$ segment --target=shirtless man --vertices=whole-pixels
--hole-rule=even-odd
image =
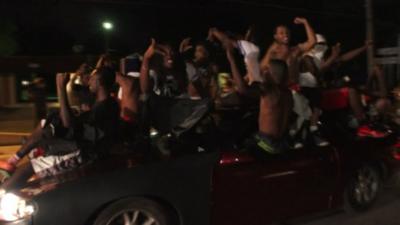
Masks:
[[[291,91],[287,88],[288,68],[285,61],[279,60],[270,60],[268,70],[264,70],[264,82],[258,84],[260,92],[260,109],[258,122],[259,126],[259,132],[256,136],[257,144],[262,150],[270,154],[277,154],[286,148],[284,138],[288,130],[289,120],[291,115],[293,106],[293,101]],[[231,41],[227,42],[225,37],[219,40],[222,40],[227,52],[227,57],[231,67],[232,76],[237,84],[239,93],[245,93],[247,88],[248,87],[238,69],[233,52],[234,48]]]
[[[121,60],[121,72],[116,72],[116,83],[120,86],[120,90],[118,94],[118,98],[120,99],[121,117],[125,122],[132,123],[136,123],[138,119],[137,117],[139,112],[138,106],[139,104],[139,97],[140,91],[139,82],[140,58],[134,58],[134,60],[129,59],[125,58]],[[131,60],[131,64],[133,61],[138,65],[135,65],[134,71],[127,71],[124,64],[128,63],[127,60]]]
[[[267,151],[271,148],[274,150],[283,150],[278,148],[284,148],[282,137],[283,138],[288,130],[290,116],[292,112],[293,102],[292,95],[286,84],[288,79],[288,69],[286,63],[280,60],[271,60],[269,64],[269,72],[266,76],[266,80],[260,87],[261,92],[259,120],[259,136],[263,144],[257,144],[263,149]],[[269,144],[270,148],[267,148]]]
[[[276,59],[286,61],[289,68],[289,82],[293,83],[297,83],[298,75],[298,61],[301,55],[311,49],[315,45],[316,41],[315,33],[308,21],[304,18],[297,17],[294,21],[295,24],[300,24],[304,25],[307,35],[308,40],[295,46],[289,46],[291,38],[290,30],[285,25],[280,25],[275,28],[274,37],[274,42],[270,46],[266,53],[261,62],[261,69],[265,70],[269,67],[269,63],[272,59]]]

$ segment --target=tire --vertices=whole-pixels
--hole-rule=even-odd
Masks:
[[[169,215],[167,210],[159,204],[153,201],[147,199],[141,198],[127,198],[113,203],[103,210],[95,220],[94,225],[135,225],[171,225],[169,218]]]
[[[353,175],[346,187],[344,196],[345,204],[344,208],[348,212],[354,212],[365,211],[373,205],[377,199],[381,186],[381,179],[379,173],[377,169],[369,165],[364,165],[358,169],[354,176]]]

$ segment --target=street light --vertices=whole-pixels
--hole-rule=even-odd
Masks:
[[[105,49],[105,51],[106,53],[109,48],[109,38],[110,32],[113,28],[114,27],[112,22],[108,21],[104,21],[102,24],[102,26],[104,30]]]
[[[107,21],[103,22],[103,27],[106,31],[114,29],[113,28],[113,24],[111,22]]]

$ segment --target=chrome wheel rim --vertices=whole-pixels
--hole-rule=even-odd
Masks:
[[[135,210],[131,209],[133,210],[125,210],[118,213],[113,216],[106,224],[107,225],[159,225],[159,222],[150,213],[143,211],[139,210]]]
[[[358,171],[358,173],[356,177],[356,180],[353,192],[354,192],[354,196],[357,203],[362,205],[367,204],[373,201],[376,197],[378,192],[379,186],[379,178],[376,174],[371,168],[365,167]]]

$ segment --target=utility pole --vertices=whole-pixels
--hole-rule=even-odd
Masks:
[[[374,41],[374,30],[373,11],[373,0],[365,0],[366,18],[366,39]],[[368,73],[368,77],[372,76],[373,71],[374,61],[374,47],[373,45],[368,47],[367,52],[367,59]]]

